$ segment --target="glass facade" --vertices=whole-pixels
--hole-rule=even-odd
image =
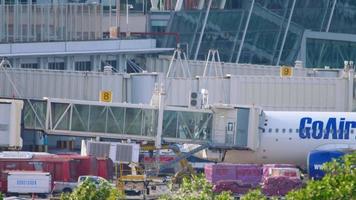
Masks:
[[[187,43],[189,47],[189,58],[193,60],[198,48],[197,59],[205,59],[209,49],[218,49],[222,61],[231,62],[248,63],[272,65],[294,65],[295,60],[300,59],[302,41],[304,32],[308,30],[320,32],[351,34],[351,37],[356,37],[356,22],[356,1],[350,0],[322,0],[318,1],[304,0],[241,0],[237,1],[227,0],[225,4],[218,0],[213,0],[207,19],[205,30],[202,29],[209,0],[203,1],[185,1],[181,11],[173,12],[166,27],[166,32],[178,32],[182,43]],[[345,41],[337,41],[332,38],[324,39],[307,38],[306,59],[304,65],[308,67],[343,67],[343,60],[350,60],[355,61],[356,57],[355,43],[345,38]],[[168,38],[162,38],[162,44],[169,46],[174,46],[174,39]],[[159,26],[150,24],[153,31],[163,29]],[[202,31],[204,34],[199,48],[199,38]],[[203,2],[204,6],[199,9],[199,4]],[[339,39],[344,40],[341,34]]]

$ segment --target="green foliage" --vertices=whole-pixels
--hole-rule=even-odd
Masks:
[[[234,198],[231,193],[231,192],[224,191],[219,194],[215,196],[215,200],[233,200]]]
[[[0,200],[3,200],[3,195],[4,194],[0,193]]]
[[[63,200],[96,200],[100,199],[105,200],[112,200],[123,199],[123,195],[119,193],[119,192],[116,188],[112,187],[109,183],[105,182],[101,183],[97,186],[93,182],[87,181],[85,181],[79,185],[71,194],[62,194],[60,199]]]
[[[295,191],[288,193],[286,197],[287,200],[300,200],[305,199],[316,200],[320,199],[337,200],[345,200],[356,199],[356,151],[351,154],[345,155],[340,161],[334,160],[331,162],[324,164],[323,168],[326,174],[321,181],[317,181],[312,180],[307,183],[305,188]]]
[[[241,200],[267,200],[267,199],[263,193],[262,193],[260,189],[254,189],[256,190],[251,190],[246,194],[241,197]]]
[[[164,195],[159,198],[161,200],[232,200],[234,199],[230,192],[221,192],[223,193],[217,195],[213,193],[213,187],[205,178],[202,174],[200,175],[194,175],[190,178],[191,177],[184,177],[182,181],[182,183],[180,187],[177,191],[172,191],[172,193],[168,195]]]

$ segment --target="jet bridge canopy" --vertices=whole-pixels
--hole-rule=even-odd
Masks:
[[[120,139],[128,139],[144,141],[155,141],[158,130],[158,106],[139,104],[117,103],[106,103],[90,101],[59,99],[48,99],[44,101],[31,100],[32,107],[25,100],[24,113],[24,123],[25,129],[33,129],[42,130],[49,134],[85,137],[98,137]],[[255,150],[259,144],[259,131],[263,126],[263,112],[257,107],[226,105],[213,105],[208,109],[200,109],[176,107],[164,107],[163,114],[162,138],[163,142],[172,143],[207,144],[211,147],[216,148],[234,148]]]
[[[106,103],[87,101],[60,99],[49,99],[45,101],[40,101],[32,100],[32,107],[27,103],[25,104],[24,115],[24,124],[26,129],[32,129],[43,130],[49,134],[78,136],[89,137],[98,137],[122,139],[130,139],[154,141],[157,133],[158,113],[158,107],[149,105],[139,104],[117,103]],[[212,111],[174,107],[165,107],[163,114],[163,124],[162,137],[165,142],[189,143],[196,144],[210,143],[212,136],[212,126],[213,116]]]

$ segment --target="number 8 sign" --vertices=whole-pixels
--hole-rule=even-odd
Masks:
[[[100,101],[103,102],[112,102],[112,91],[106,90],[104,90],[100,92]]]

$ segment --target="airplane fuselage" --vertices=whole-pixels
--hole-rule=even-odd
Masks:
[[[260,133],[260,143],[259,148],[255,151],[230,151],[226,153],[225,162],[250,163],[287,163],[296,164],[300,166],[306,166],[308,153],[313,150],[318,149],[323,150],[356,149],[356,113],[346,112],[301,112],[279,111],[265,111],[266,116],[263,129]]]

